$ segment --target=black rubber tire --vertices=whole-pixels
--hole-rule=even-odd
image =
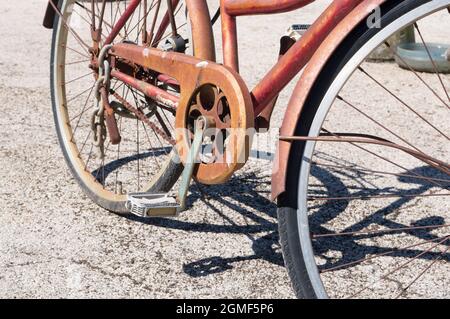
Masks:
[[[305,142],[294,142],[290,154],[287,175],[286,191],[278,199],[278,223],[280,242],[286,268],[290,277],[293,289],[298,298],[313,299],[317,297],[307,271],[303,257],[299,235],[299,228],[297,218],[297,208],[299,176],[301,167]],[[351,58],[365,43],[379,32],[388,24],[412,10],[432,0],[406,0],[402,1],[388,1],[381,6],[381,28],[368,28],[365,19],[351,32],[333,54],[331,59],[327,63],[310,91],[300,118],[295,134],[301,136],[307,136],[313,122],[317,110],[330,85],[345,65]]]
[[[55,48],[57,39],[58,25],[60,17],[56,13],[53,24],[53,30],[51,47],[50,68],[50,82],[52,106],[53,115],[57,133],[58,141],[63,153],[66,162],[73,176],[84,192],[90,199],[103,208],[112,212],[120,214],[128,214],[129,212],[125,205],[126,201],[110,201],[100,197],[96,193],[92,191],[77,172],[71,161],[64,143],[62,133],[58,124],[57,112],[56,108],[58,107],[55,99],[54,76],[53,70],[55,61]],[[162,174],[160,174],[157,180],[153,181],[152,185],[146,192],[160,193],[164,193],[169,191],[177,181],[183,170],[183,165],[177,161],[170,161]],[[61,8],[63,0],[58,1],[58,8]],[[192,28],[192,30],[196,30],[200,28]]]

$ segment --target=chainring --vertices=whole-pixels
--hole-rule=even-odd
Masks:
[[[177,140],[177,149],[183,162],[191,144],[196,119],[201,116],[208,119],[210,128],[206,130],[199,164],[194,172],[194,178],[199,182],[205,184],[220,184],[225,182],[239,169],[245,164],[248,159],[252,139],[254,122],[252,103],[247,87],[237,73],[223,66],[208,63],[198,78],[197,84],[187,103],[180,104],[176,116]],[[208,72],[208,67],[219,67],[221,72]]]

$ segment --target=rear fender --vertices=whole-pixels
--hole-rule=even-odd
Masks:
[[[44,18],[43,23],[44,28],[53,29],[53,25],[56,12],[50,2],[52,2],[57,8],[60,0],[49,0],[48,3]]]

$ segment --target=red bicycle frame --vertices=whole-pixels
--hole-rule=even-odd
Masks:
[[[338,46],[355,27],[387,0],[334,0],[301,38],[289,48],[250,93],[254,110],[255,126],[259,119],[269,120],[276,98],[285,86],[305,67],[304,71],[294,90],[286,109],[286,115],[280,128],[280,136],[294,136],[305,102],[315,81]],[[240,16],[277,13],[297,10],[315,0],[220,0],[222,27],[223,59],[224,64],[235,71],[239,71],[238,46],[236,17]],[[189,10],[190,19],[201,29],[194,41],[201,44],[196,54],[200,59],[215,61],[212,37],[211,23],[206,0],[184,0]],[[277,147],[272,178],[272,199],[274,200],[285,191],[292,143],[281,139]],[[179,97],[115,69],[111,71],[111,76],[133,87],[153,99],[162,99],[161,103],[170,108],[178,107]],[[106,43],[112,43],[138,6],[143,0],[132,0],[107,37]],[[58,0],[50,0],[44,19],[44,26],[52,29],[55,13],[61,14],[57,8]],[[150,44],[154,45],[161,40],[171,20],[167,11],[158,30],[149,36],[154,40]],[[165,74],[160,74],[157,80],[173,85],[179,84],[176,80]],[[171,0],[174,8],[180,0]]]
[[[251,92],[255,117],[258,116],[307,63],[320,45],[341,20],[346,16],[359,4],[365,0],[335,0],[322,14],[300,40],[289,49],[256,86]],[[315,0],[221,0],[220,5],[222,24],[223,61],[225,65],[237,71],[239,70],[238,45],[236,22],[236,17],[245,15],[268,14],[293,11],[313,2]],[[115,38],[136,9],[142,0],[132,0],[107,37],[105,44],[111,44]],[[169,16],[167,12],[155,37],[161,37],[169,23]],[[149,83],[144,93],[153,92]],[[133,86],[126,77],[121,77],[122,81]],[[174,6],[178,4],[179,0],[171,0]],[[184,0],[188,3],[201,0]]]

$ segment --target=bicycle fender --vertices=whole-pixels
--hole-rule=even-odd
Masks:
[[[47,6],[43,22],[43,26],[48,29],[53,29],[53,24],[56,12],[50,3],[51,2],[56,6],[58,7],[59,3],[60,0],[49,0]]]
[[[330,58],[345,38],[356,26],[373,13],[376,8],[388,0],[365,0],[352,10],[330,33],[311,58],[294,90],[287,107],[280,131],[280,136],[293,136],[300,121],[300,116],[305,103],[312,88],[317,78]],[[287,185],[289,161],[291,156],[291,141],[280,141],[278,143],[273,164],[271,196],[272,200],[277,200],[281,194],[285,193]]]

